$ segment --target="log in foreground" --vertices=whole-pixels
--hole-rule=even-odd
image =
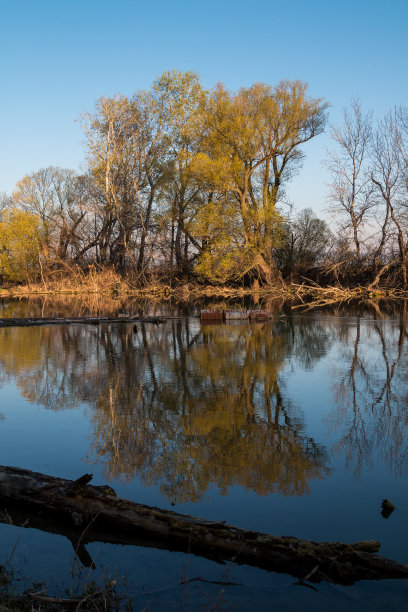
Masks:
[[[138,545],[175,550],[202,556],[218,562],[233,561],[303,578],[310,573],[309,581],[318,582],[324,580],[344,585],[348,585],[362,579],[408,578],[408,565],[387,559],[373,553],[379,550],[380,544],[372,541],[349,544],[320,542],[313,542],[285,536],[280,537],[234,527],[221,522],[213,522],[120,499],[110,487],[88,485],[91,475],[86,475],[76,481],[71,481],[17,468],[0,466],[0,521],[28,527],[33,527],[68,537],[82,562],[88,566],[92,566],[92,561],[84,545],[93,541]]]

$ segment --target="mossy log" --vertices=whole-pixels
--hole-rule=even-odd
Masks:
[[[372,541],[350,544],[306,541],[294,537],[269,535],[228,525],[224,522],[215,522],[140,504],[118,498],[110,487],[88,485],[91,475],[86,475],[76,481],[71,481],[17,468],[0,466],[0,522],[36,528],[67,536],[72,543],[79,557],[85,565],[92,565],[92,560],[84,547],[88,542],[97,541],[124,544],[132,544],[181,551],[202,556],[220,562],[231,561],[243,563],[278,572],[288,573],[301,579],[308,575],[310,581],[317,582],[325,580],[340,584],[347,585],[362,579],[408,578],[408,566],[374,554],[380,547],[380,543]]]
[[[121,315],[117,317],[52,317],[48,318],[44,317],[16,318],[0,318],[0,327],[15,327],[36,326],[70,324],[83,324],[98,325],[104,323],[125,323],[129,322],[136,323],[149,323],[157,325],[164,323],[165,319],[154,317],[145,317],[126,315]]]

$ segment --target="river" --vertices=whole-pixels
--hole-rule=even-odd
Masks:
[[[0,328],[0,463],[73,479],[91,471],[95,484],[109,484],[121,497],[251,529],[308,539],[351,542],[372,539],[381,541],[381,554],[408,563],[408,347],[405,304],[338,307],[328,311],[303,312],[275,303],[273,320],[261,322],[202,323],[196,315],[201,305],[46,298],[0,302],[0,317],[23,316],[105,315],[123,312],[173,316],[160,325],[123,323],[115,324]],[[188,609],[327,610],[406,610],[408,584],[406,580],[363,581],[348,587],[324,583],[314,585],[316,590],[295,585],[293,576],[232,564],[222,565],[192,555],[149,548],[92,543],[87,547],[97,569],[83,568],[76,560],[71,542],[61,536],[1,523],[0,565],[11,558],[16,571],[37,581],[45,580],[55,591],[68,581],[102,580],[103,574],[114,575],[134,599],[134,609]],[[241,587],[196,582],[177,586],[181,578],[200,578],[241,582]],[[397,508],[387,519],[381,513],[382,498],[388,498]],[[210,306],[222,308],[232,305],[215,301]]]

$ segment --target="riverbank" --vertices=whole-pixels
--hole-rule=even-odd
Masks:
[[[311,308],[322,307],[340,302],[390,300],[408,300],[408,291],[397,288],[373,288],[361,286],[351,287],[329,286],[321,286],[316,283],[305,282],[301,283],[281,284],[273,286],[259,286],[245,287],[202,285],[195,283],[182,283],[172,286],[165,284],[153,284],[143,287],[137,287],[123,279],[107,279],[102,276],[98,278],[84,278],[81,283],[74,279],[67,279],[66,283],[57,282],[0,287],[0,298],[25,298],[37,296],[94,296],[110,298],[161,299],[159,300],[173,299],[181,301],[196,300],[203,298],[224,298],[229,299],[250,297],[257,301],[275,299],[282,299],[292,304],[292,308]]]

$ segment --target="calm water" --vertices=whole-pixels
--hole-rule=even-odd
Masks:
[[[0,462],[72,479],[92,471],[95,484],[109,483],[123,498],[276,534],[316,540],[354,541],[380,539],[382,554],[408,563],[408,345],[405,310],[401,307],[302,314],[276,307],[273,322],[201,325],[194,306],[70,302],[17,302],[0,303],[0,317],[9,316],[112,313],[120,311],[184,315],[160,326],[123,324],[92,326],[81,325],[0,329]],[[138,547],[92,544],[87,547],[98,568],[81,572],[84,578],[115,570],[135,597],[135,609],[213,609],[237,609],[316,610],[373,609],[408,610],[408,581],[361,582],[351,587],[317,584],[317,592],[293,585],[293,577],[232,564],[223,566],[188,555]],[[36,530],[0,524],[0,564],[12,554],[16,568],[36,580],[44,579],[56,585],[68,580],[75,555],[68,539]],[[226,588],[193,582],[189,588],[175,586],[184,576],[242,581],[244,586]],[[387,520],[380,515],[381,499],[389,498],[397,508]]]

